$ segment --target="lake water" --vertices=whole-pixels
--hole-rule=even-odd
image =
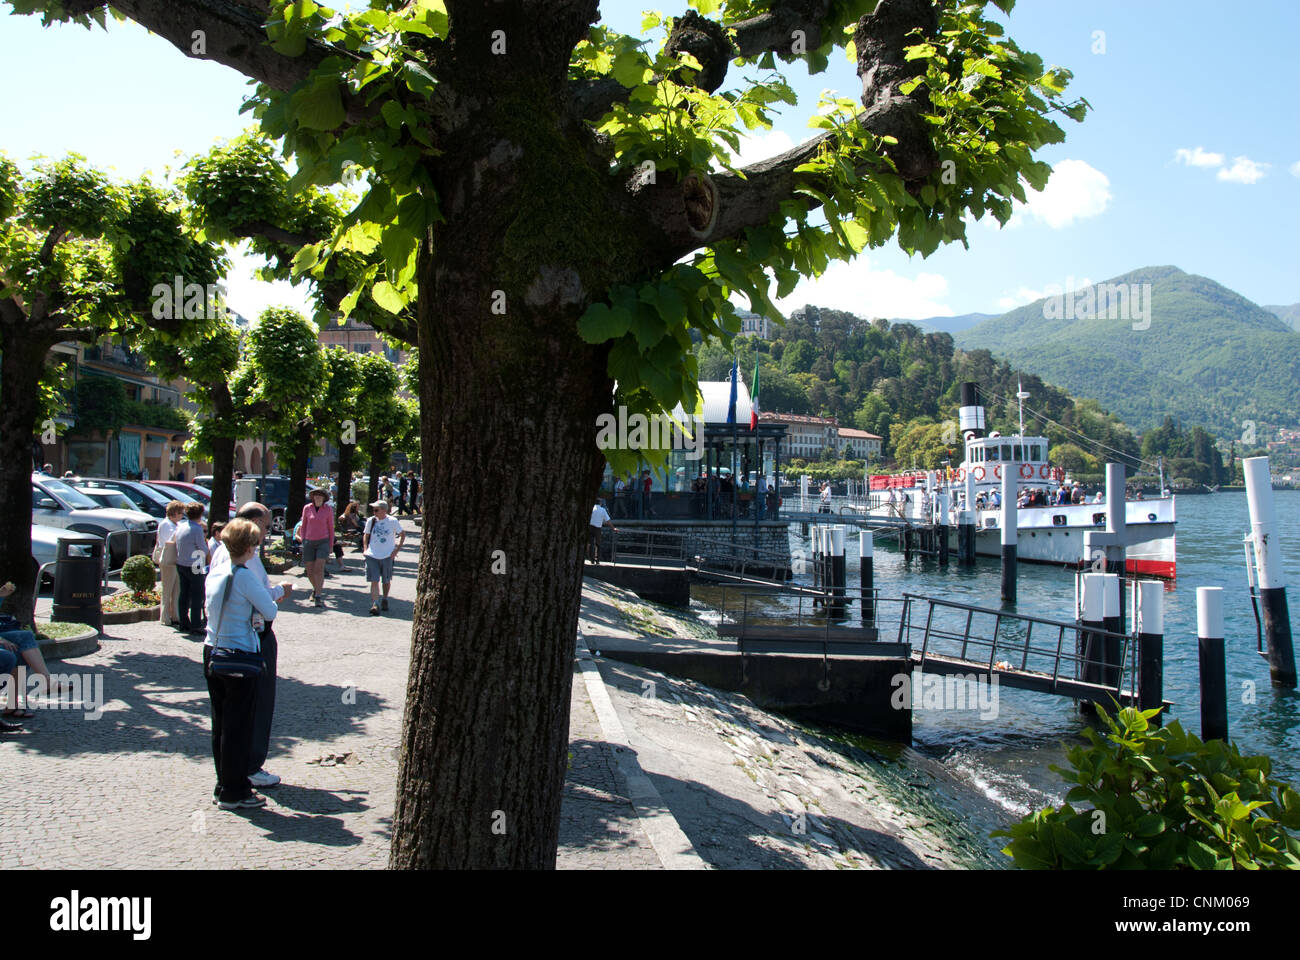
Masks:
[[[1224,588],[1229,734],[1244,752],[1270,755],[1276,777],[1300,784],[1300,695],[1271,687],[1267,661],[1257,653],[1255,619],[1249,598],[1241,540],[1250,527],[1245,492],[1228,492],[1177,498],[1177,579],[1165,592],[1164,696],[1175,703],[1170,715],[1192,732],[1200,732],[1195,588],[1210,585]],[[1066,787],[1048,765],[1065,763],[1065,744],[1082,742],[1080,735],[1090,722],[1069,699],[1001,687],[995,717],[983,720],[976,710],[915,711],[914,746],[987,795],[1008,812],[1019,815],[1062,800]],[[997,559],[981,557],[973,570],[953,563],[945,569],[929,558],[906,564],[893,538],[876,540],[875,581],[882,597],[897,597],[906,592],[998,609],[1000,566]],[[1019,564],[1017,613],[1073,622],[1074,573],[1063,568],[1025,563]],[[1292,622],[1300,631],[1300,491],[1275,491]],[[850,594],[858,585],[857,535],[853,532],[846,551]],[[896,630],[900,604],[888,604],[881,609],[881,631]],[[810,550],[796,523],[791,526],[791,550]]]

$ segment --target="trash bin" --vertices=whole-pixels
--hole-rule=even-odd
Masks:
[[[97,538],[61,538],[57,544],[54,577],[52,620],[84,623],[102,631],[101,585],[104,568],[104,540]]]

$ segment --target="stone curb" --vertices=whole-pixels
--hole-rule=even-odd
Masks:
[[[92,627],[87,626],[84,632],[75,636],[53,639],[44,639],[38,642],[42,657],[48,662],[68,659],[93,653],[99,649],[98,632]]]
[[[613,746],[619,769],[627,785],[628,794],[641,825],[662,865],[667,869],[682,870],[701,870],[709,867],[698,854],[659,793],[641,767],[607,691],[597,665],[580,627],[577,633],[577,655],[585,684],[606,742]]]

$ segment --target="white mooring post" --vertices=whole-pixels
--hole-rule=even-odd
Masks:
[[[1286,595],[1286,583],[1280,548],[1280,530],[1276,520],[1268,457],[1244,458],[1243,465],[1251,527],[1251,537],[1257,573],[1263,624],[1272,683],[1293,689],[1298,685],[1292,642],[1292,634]]]
[[[1078,616],[1081,624],[1086,629],[1078,634],[1077,655],[1081,658],[1080,679],[1087,683],[1100,684],[1102,680],[1104,651],[1101,634],[1092,632],[1104,630],[1104,609],[1105,575],[1100,573],[1084,573],[1081,578],[1081,591]]]
[[[1017,598],[1016,570],[1017,560],[1017,533],[1018,515],[1017,500],[1018,486],[1017,482],[1018,464],[1013,461],[1001,463],[1003,472],[1001,484],[1002,507],[1001,512],[1001,552],[1002,556],[1001,577],[1001,597],[1003,601],[1014,604]]]
[[[1222,587],[1198,587],[1197,592],[1198,654],[1201,692],[1201,736],[1203,740],[1216,739],[1228,741],[1228,730],[1224,628],[1222,597]]]

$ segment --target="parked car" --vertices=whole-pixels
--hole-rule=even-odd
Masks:
[[[287,507],[290,478],[286,476],[255,476],[245,475],[244,480],[255,480],[258,485],[258,500],[269,508],[272,514],[270,529],[273,534],[283,534],[285,525],[284,518]]]
[[[176,499],[183,499],[187,497],[203,504],[206,511],[210,511],[210,505],[212,497],[211,489],[192,483],[180,481],[150,481],[149,485],[165,495],[180,494]],[[234,514],[235,504],[231,501],[228,508],[230,513]]]
[[[102,489],[119,491],[134,503],[137,509],[147,513],[160,521],[166,517],[166,505],[174,499],[186,503],[193,499],[177,491],[177,496],[166,495],[144,482],[112,478],[85,478],[75,482],[78,487],[84,489]]]
[[[151,553],[156,535],[157,521],[148,514],[137,510],[103,507],[62,480],[35,473],[31,476],[33,522],[104,537],[108,542],[109,564],[112,569],[118,569],[129,555]],[[109,537],[116,532],[127,532],[129,537]]]
[[[76,486],[77,491],[95,501],[99,506],[120,509],[135,511],[137,506],[125,494],[115,489]]]
[[[33,522],[31,529],[32,554],[34,564],[38,568],[56,561],[58,542],[63,539],[93,539],[101,542],[103,538],[91,533],[72,530]],[[45,572],[37,588],[53,584],[53,570]],[[70,556],[87,555],[85,547],[74,546],[69,549]]]

